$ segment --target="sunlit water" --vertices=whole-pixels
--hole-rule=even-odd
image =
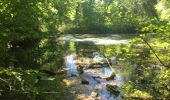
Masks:
[[[106,45],[111,44],[128,44],[132,37],[134,37],[134,35],[127,35],[129,36],[125,35],[127,36],[121,35],[113,35],[107,34],[103,35],[103,36],[99,34],[93,35],[87,34],[83,34],[85,35],[65,35],[59,38],[59,40],[69,41],[78,42],[91,42],[97,45],[102,45],[102,44]]]
[[[76,58],[76,54],[70,54],[72,55],[67,55],[65,59],[66,59],[65,66],[68,68],[67,75],[69,77],[73,76],[78,74],[77,70],[76,61],[77,61]]]
[[[100,64],[98,68],[95,64],[96,68],[92,68],[86,69],[84,67],[84,72],[83,74],[79,74],[77,65],[79,58],[76,49],[81,50],[81,49],[85,49],[85,52],[91,52],[90,55],[91,58],[82,62],[83,66],[89,66],[90,64],[90,60],[92,60],[96,62],[103,62],[104,58],[105,60],[104,56],[97,51],[99,49],[93,48],[96,46],[112,44],[112,45],[119,44],[127,44],[132,37],[131,38],[127,37],[129,36],[123,37],[119,35],[104,35],[106,36],[90,35],[86,34],[84,35],[67,35],[59,38],[60,40],[64,40],[65,41],[69,44],[72,43],[71,45],[68,45],[70,49],[68,49],[68,53],[65,58],[65,65],[68,69],[67,74],[67,79],[72,81],[75,82],[73,86],[73,84],[70,86],[75,88],[74,89],[69,91],[76,91],[77,88],[78,93],[74,92],[77,94],[78,99],[85,100],[121,100],[121,95],[116,96],[113,94],[109,94],[111,93],[107,90],[106,85],[111,83],[115,84],[120,87],[123,83],[121,72],[116,68],[111,69],[109,66],[109,64],[105,66],[100,67]],[[108,81],[108,80],[105,79],[111,75],[113,71],[116,73],[116,76],[112,79]],[[81,84],[81,80],[84,79],[88,81],[90,83],[85,85]],[[109,59],[113,62],[116,61],[116,57],[117,55],[114,56]],[[93,97],[90,95],[94,93],[94,92],[98,94],[99,95],[94,98],[90,98]],[[76,42],[81,44],[80,46],[84,45],[83,46],[84,48],[79,47],[79,45],[75,45]],[[89,57],[85,57],[81,56],[81,58],[87,58]],[[92,43],[93,45],[90,44]],[[81,97],[83,96],[84,98]]]
[[[110,93],[106,88],[106,84],[112,83],[113,82],[119,86],[121,85],[122,81],[121,77],[118,75],[116,75],[115,79],[109,80],[111,81],[106,81],[106,79],[98,78],[92,78],[96,76],[107,77],[111,75],[112,71],[109,67],[105,67],[96,69],[88,69],[84,70],[84,74],[80,75],[78,75],[77,67],[76,62],[77,62],[76,59],[76,54],[71,54],[67,55],[65,59],[66,59],[66,60],[65,64],[68,69],[67,74],[68,77],[74,76],[72,77],[76,77],[80,76],[78,77],[85,79],[89,81],[89,87],[91,86],[95,86],[97,89],[97,91],[93,90],[92,91],[86,90],[81,90],[84,91],[84,94],[88,94],[88,95],[92,93],[94,91],[98,94],[99,94],[99,96],[100,100],[119,100],[121,99],[120,96],[116,97],[114,95],[110,94]],[[96,61],[98,57],[94,57],[95,59]],[[101,59],[100,57],[99,61]]]

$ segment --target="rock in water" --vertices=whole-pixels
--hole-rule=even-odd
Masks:
[[[114,79],[114,78],[116,75],[114,71],[113,71],[110,76],[105,79],[108,81]]]
[[[116,96],[119,96],[120,92],[120,88],[115,84],[107,84],[106,87],[108,91],[112,94]]]
[[[94,98],[98,96],[98,93],[94,92],[92,92],[91,95],[91,97],[95,97]]]
[[[67,70],[63,68],[56,71],[58,72],[55,74],[64,74],[68,71]]]
[[[79,74],[83,74],[84,73],[83,66],[79,65],[78,70]]]
[[[70,77],[78,77],[78,74],[71,74]]]
[[[85,84],[89,84],[89,81],[85,80],[87,79],[83,79],[82,78],[81,83],[85,85]]]

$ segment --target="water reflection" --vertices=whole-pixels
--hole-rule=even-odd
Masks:
[[[103,68],[102,71],[103,74],[107,76],[110,76],[112,72],[113,71],[109,68]]]
[[[74,52],[74,54],[70,54],[66,56],[66,66],[69,70],[68,69],[67,75],[68,77],[77,76],[73,79],[80,80],[87,80],[89,82],[88,86],[87,86],[80,91],[84,93],[83,94],[89,95],[91,98],[91,94],[95,94],[95,93],[99,95],[100,96],[95,97],[96,99],[99,98],[99,100],[119,100],[121,99],[119,95],[118,97],[110,93],[107,89],[106,85],[114,82],[116,84],[120,85],[121,81],[122,81],[120,76],[116,75],[115,79],[113,78],[112,80],[108,81],[107,82],[106,77],[109,77],[112,73],[113,71],[108,67],[103,67],[95,69],[96,68],[90,69],[88,69],[84,70],[84,73],[80,75],[78,75],[77,66],[77,60],[78,58]],[[83,85],[80,83],[75,83],[76,86],[77,84],[77,88],[81,87]],[[99,53],[96,53],[97,55],[93,55],[94,58],[97,59],[98,54]],[[105,59],[101,57],[105,57],[101,55],[98,60],[102,58],[103,59]],[[95,89],[94,89],[90,87],[95,87]],[[78,82],[77,80],[76,82]]]
[[[116,59],[112,59],[116,56],[117,56],[117,51],[115,50],[120,50],[114,45],[105,46],[101,45],[95,45],[94,43],[90,42],[84,42],[84,40],[88,40],[87,38],[85,39],[81,39],[79,40],[83,42],[75,42],[75,43],[71,40],[75,40],[75,37],[71,36],[71,38],[67,37],[68,38],[69,38],[67,42],[68,42],[68,52],[71,52],[67,54],[65,58],[65,66],[69,69],[67,72],[67,80],[76,80],[75,83],[70,86],[70,91],[76,91],[76,95],[78,95],[77,97],[82,100],[96,100],[94,99],[100,100],[121,100],[121,96],[119,95],[114,95],[114,93],[110,93],[107,88],[106,85],[114,83],[113,84],[119,87],[121,86],[123,82],[122,78],[119,73],[120,73],[119,70],[114,68],[112,69],[107,65],[110,65],[105,63],[107,63],[105,59],[104,54],[106,53],[108,57],[110,57],[111,60],[109,61],[114,61],[110,63],[112,63],[116,61]],[[108,80],[107,79],[113,72],[114,70],[116,74],[116,76]],[[78,74],[78,73],[80,66],[82,66],[84,67],[83,72],[82,74]],[[82,80],[87,82],[86,84],[82,84]],[[99,65],[101,67],[95,67],[95,65]],[[93,38],[89,38],[92,39],[89,41],[93,40]],[[113,42],[118,43],[118,42],[113,41]],[[122,47],[119,45],[117,45],[121,47],[118,48],[121,48]],[[88,69],[88,66],[92,66],[90,67]],[[119,43],[121,42],[118,39]],[[86,98],[81,98],[81,97],[85,97]],[[93,98],[93,99],[89,99],[89,98]],[[73,90],[71,89],[74,88]]]
[[[101,99],[104,100],[114,100],[115,99],[113,95],[110,94],[107,90],[105,86],[104,86],[102,90],[102,94]],[[117,99],[116,98],[116,100],[117,100]]]
[[[78,75],[76,63],[77,63],[76,56],[76,54],[71,54],[66,56],[66,60],[65,64],[68,69],[67,74],[67,76],[70,76],[68,77]]]
[[[123,82],[123,81],[120,75],[118,73],[115,77],[115,83],[119,86],[121,86]]]

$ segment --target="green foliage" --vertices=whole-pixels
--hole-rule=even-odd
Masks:
[[[169,65],[170,67],[169,61],[170,57],[169,56],[170,47],[169,46],[170,41],[169,40],[169,26],[167,21],[160,21],[153,19],[155,20],[148,20],[147,22],[141,23],[141,29],[137,32],[139,32],[139,37],[136,38],[131,41],[131,43],[126,49],[127,52],[122,54],[126,59],[124,60],[127,62],[134,65],[128,66],[127,67],[131,70],[130,81],[125,84],[123,88],[124,88],[125,92],[125,97],[130,98],[135,98],[146,99],[150,98],[151,99],[165,99],[169,98],[170,94],[168,85],[169,86],[170,85],[168,81],[169,81]],[[146,97],[147,97],[149,98],[145,98]]]
[[[163,69],[165,70],[161,70],[160,73],[159,71],[157,76],[154,80],[155,85],[154,86],[152,85],[156,91],[154,93],[158,94],[160,98],[169,98],[170,96],[170,91],[169,93],[170,87],[169,86],[170,78],[169,80],[170,70],[168,69]]]
[[[48,39],[43,39],[41,42],[40,49],[42,53],[41,57],[39,58],[37,62],[42,66],[44,67],[41,67],[49,70],[54,71],[55,71],[63,66],[64,60],[63,56],[66,50],[65,47],[65,43],[61,42],[58,42],[56,38],[54,37],[52,38],[51,38],[47,40]]]
[[[60,95],[63,95],[68,92],[65,92],[63,86],[60,82],[62,77],[61,76],[55,77],[50,77],[43,73],[37,70],[24,70],[24,71],[21,69],[13,69],[7,68],[9,69],[0,68],[0,99],[11,99],[24,100],[22,99],[30,100],[34,100],[41,99],[46,100],[49,98],[55,99],[54,98],[54,97],[57,99],[61,98]],[[54,96],[50,94],[51,90],[52,92],[56,92],[55,96]],[[62,98],[64,98],[63,96]]]
[[[20,95],[30,97],[35,94],[38,94],[42,87],[39,88],[35,86],[37,81],[37,76],[44,76],[39,71],[31,70],[29,69],[46,69],[54,71],[62,66],[64,61],[63,56],[66,49],[65,47],[67,44],[63,42],[59,42],[58,39],[61,33],[133,33],[138,32],[140,37],[132,40],[130,44],[125,47],[122,45],[115,45],[115,47],[109,46],[98,48],[107,58],[118,54],[117,61],[126,62],[131,65],[135,65],[135,67],[129,66],[130,69],[134,75],[131,76],[131,82],[125,86],[126,94],[130,93],[129,96],[142,98],[143,97],[164,99],[169,97],[169,83],[170,49],[170,7],[170,2],[167,0],[1,0],[0,5],[0,67],[0,92],[2,96],[7,96],[7,92],[11,92],[10,96],[15,96]],[[77,48],[75,47],[75,43],[69,43],[71,53],[77,51]],[[144,42],[147,41],[153,49],[152,51]],[[155,55],[158,55],[159,59],[164,63],[164,67]],[[45,79],[49,80],[52,78],[45,77]],[[56,78],[55,83],[59,83]],[[53,84],[52,86],[59,88]],[[28,91],[29,95],[26,95]]]
[[[8,67],[10,66],[15,67],[36,68],[42,64],[42,63],[38,60],[43,58],[45,53],[48,48],[41,48],[42,44],[40,43],[45,39],[49,41],[47,45],[50,49],[50,53],[52,49],[56,49],[57,45],[61,45],[55,41],[55,44],[54,41],[58,36],[57,34],[53,34],[54,32],[58,33],[58,28],[57,26],[63,23],[66,19],[65,17],[63,21],[63,16],[64,18],[65,14],[63,10],[67,11],[65,10],[69,9],[65,7],[68,5],[64,5],[64,7],[57,7],[62,4],[67,3],[66,1],[57,2],[53,1],[49,1],[33,0],[28,1],[20,0],[16,1],[10,0],[6,1],[6,0],[0,3],[1,6],[0,11],[0,28],[1,26],[0,35],[0,48],[0,58],[2,59],[0,62],[0,66]],[[60,53],[56,53],[57,51],[51,55],[59,56],[58,54],[62,54]],[[53,37],[51,36],[56,37],[56,38],[52,39],[48,37]],[[59,17],[56,13],[58,12],[60,16]],[[51,44],[55,45],[53,48]],[[58,56],[58,60],[60,59]],[[61,19],[59,20],[56,19]]]
[[[38,75],[38,72],[29,70],[24,72],[24,71],[20,69],[16,69],[16,70],[0,68],[0,79],[1,83],[0,85],[0,89],[1,93],[0,91],[1,96],[0,97],[5,99],[5,98],[9,97],[7,98],[16,98],[16,97],[20,98],[24,97],[28,98],[33,94],[31,93],[35,94],[38,93],[37,89],[38,88],[34,87],[36,76],[37,73]],[[27,94],[28,92],[28,96]],[[33,73],[35,74],[32,74]],[[31,82],[32,81],[34,82]]]

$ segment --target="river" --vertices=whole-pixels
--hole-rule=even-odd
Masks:
[[[65,56],[65,62],[64,66],[67,71],[66,76],[63,80],[63,81],[69,89],[70,92],[74,95],[76,100],[122,100],[121,95],[123,94],[121,90],[121,86],[123,83],[123,77],[121,74],[121,70],[120,72],[119,67],[115,67],[113,66],[117,66],[117,59],[118,53],[117,46],[121,49],[121,45],[127,45],[132,37],[135,37],[132,35],[112,35],[108,34],[102,35],[98,34],[92,35],[86,34],[80,35],[82,34],[76,34],[72,35],[68,34],[70,35],[65,35],[59,38],[60,40],[64,41],[67,45],[67,50]]]

